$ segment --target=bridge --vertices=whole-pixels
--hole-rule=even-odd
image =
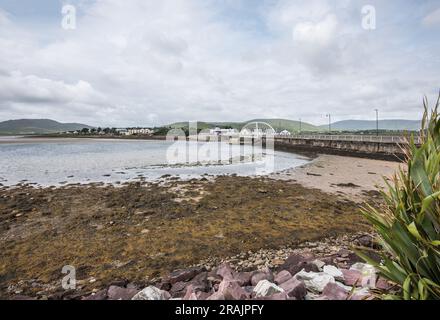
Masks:
[[[404,160],[404,153],[402,150],[402,146],[408,143],[408,138],[401,136],[384,136],[362,135],[293,135],[287,136],[275,135],[275,147],[279,149],[284,149],[292,151],[314,152],[321,153],[362,157],[398,161]],[[416,144],[420,143],[420,137],[413,137]]]

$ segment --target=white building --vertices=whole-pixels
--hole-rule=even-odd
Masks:
[[[213,129],[210,129],[210,132],[209,130],[210,135],[237,135],[238,133],[239,132],[235,129],[221,129],[217,127]]]
[[[278,134],[281,136],[290,136],[291,134],[289,131],[285,130],[282,131]]]
[[[127,131],[129,136],[130,135],[152,135],[154,131],[148,128],[129,128]]]

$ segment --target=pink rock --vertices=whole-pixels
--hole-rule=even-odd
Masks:
[[[178,297],[182,297],[185,295],[186,291],[186,289],[189,284],[188,282],[176,282],[178,283],[174,283],[169,291],[169,292],[174,298]]]
[[[255,299],[257,300],[278,300],[276,301],[283,300],[291,300],[287,293],[283,292],[281,293],[273,294],[273,295],[265,297],[259,297]]]
[[[239,272],[234,275],[234,280],[237,281],[240,286],[247,286],[251,284],[251,279],[252,273],[250,272]]]
[[[135,289],[122,288],[122,287],[115,286],[111,286],[108,288],[107,295],[109,300],[130,300],[137,294],[139,290]]]
[[[362,275],[360,271],[354,270],[340,269],[344,276],[344,281],[342,282],[346,285],[351,286],[361,286],[362,279]]]
[[[348,292],[343,288],[335,283],[328,283],[324,289],[322,293],[322,295],[326,297],[330,300],[347,300],[349,292]]]
[[[174,271],[170,274],[166,280],[168,282],[171,284],[178,283],[176,282],[186,281],[191,279],[204,270],[203,268],[199,268],[193,267],[195,268],[191,268],[182,270],[178,270]]]
[[[290,272],[286,270],[284,270],[275,275],[274,282],[279,285],[287,281],[292,278],[292,276]]]
[[[226,300],[225,296],[220,292],[218,291],[214,293],[205,300]]]
[[[205,292],[201,291],[200,291],[196,293],[197,300],[206,300],[213,294],[211,293]]]
[[[249,294],[235,281],[232,281],[224,280],[220,283],[218,292],[220,292],[224,296],[226,300],[243,300],[249,298]]]
[[[223,280],[227,279],[228,280],[232,280],[233,278],[234,272],[228,263],[224,263],[220,265],[217,270],[216,273],[218,276],[222,277]]]
[[[292,277],[287,281],[281,284],[280,285],[280,286],[285,292],[289,297],[293,297],[299,300],[304,299],[307,293],[307,290],[303,281],[296,279],[298,278]]]
[[[376,283],[376,288],[380,289],[381,290],[388,290],[392,288],[392,284],[385,279],[380,277],[379,278]]]
[[[289,272],[293,275],[297,273],[303,269],[307,272],[313,271],[314,272],[319,272],[319,270],[317,266],[310,261],[314,260],[314,258],[313,254],[306,254],[306,253],[301,255],[297,254],[293,254],[290,256],[288,258],[278,269],[278,271],[285,270],[289,271]]]
[[[268,280],[269,282],[273,282],[274,280],[274,278],[272,272],[269,270],[265,270],[267,271],[257,271],[252,274],[251,280],[251,284],[252,286],[256,286],[261,280]]]
[[[182,300],[198,300],[196,294],[195,290],[193,285],[189,285],[186,290],[186,292]]]

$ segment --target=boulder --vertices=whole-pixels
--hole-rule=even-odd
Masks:
[[[251,284],[251,280],[252,274],[251,272],[240,272],[235,274],[233,280],[237,281],[240,286],[247,286]]]
[[[223,280],[232,280],[233,278],[234,272],[228,263],[223,263],[217,268],[216,275],[220,276]]]
[[[270,282],[274,281],[274,277],[272,272],[268,269],[267,269],[263,271],[257,271],[252,274],[251,279],[251,284],[252,286],[256,286],[261,280],[267,280]]]
[[[334,280],[340,280],[341,282],[344,278],[343,274],[337,267],[329,265],[327,265],[323,267],[323,272],[332,276],[336,279]]]
[[[220,292],[218,291],[214,293],[205,300],[226,300],[225,296]]]
[[[315,265],[318,269],[320,271],[322,271],[324,266],[327,264],[323,261],[318,259],[316,259],[311,262],[311,263]]]
[[[384,290],[386,291],[391,289],[393,285],[385,279],[380,277],[379,277],[376,283],[376,288],[380,290]]]
[[[271,282],[267,280],[262,280],[254,287],[253,292],[256,298],[261,297],[268,297],[275,294],[279,293],[283,293],[284,291],[282,288]]]
[[[225,298],[227,300],[244,300],[249,298],[249,295],[246,290],[241,287],[240,286],[236,281],[223,280],[220,284],[219,287],[218,292],[222,294]]]
[[[278,267],[278,271],[286,270],[288,271],[293,275],[304,269],[307,272],[313,271],[314,272],[319,272],[319,271],[318,267],[314,264],[312,262],[314,259],[313,255],[306,255],[292,254],[282,265]]]
[[[170,290],[172,286],[170,282],[166,281],[163,281],[161,282],[157,284],[156,283],[156,287],[160,289],[165,291],[169,291]]]
[[[201,272],[205,271],[205,269],[203,268],[197,267],[193,267],[193,268],[178,270],[174,271],[167,277],[165,281],[170,282],[168,283],[172,284],[183,281],[187,281],[191,279]]]
[[[303,281],[301,281],[294,277],[292,277],[287,281],[282,283],[280,286],[287,294],[290,297],[292,297],[298,300],[303,300],[307,294],[307,290],[305,285]]]
[[[107,289],[103,289],[95,293],[83,298],[83,300],[106,300],[107,298]]]
[[[347,300],[349,293],[349,291],[347,291],[342,287],[335,283],[328,283],[324,289],[321,295],[326,297],[330,300]]]
[[[112,285],[108,288],[107,295],[109,300],[130,300],[137,294],[139,290],[135,289],[130,289]]]
[[[193,286],[196,292],[198,291],[202,291],[206,292],[210,291],[212,287],[212,283],[208,280],[208,273],[206,272],[201,272],[193,278],[190,282]]]
[[[291,273],[290,272],[286,270],[282,270],[277,274],[276,275],[274,279],[274,282],[279,285],[291,279],[292,277]]]
[[[334,277],[328,274],[322,272],[318,273],[314,272],[307,272],[303,270],[293,276],[299,280],[303,280],[305,285],[307,289],[316,292],[322,292],[328,283],[335,283],[335,281]]]
[[[187,286],[191,283],[185,282],[178,282],[174,284],[173,284],[169,292],[173,298],[179,297],[183,297],[185,295]]]
[[[361,272],[360,272],[356,270],[340,269],[340,270],[343,274],[344,279],[343,282],[345,285],[352,286],[361,286],[362,276]]]
[[[197,300],[207,300],[212,294],[212,292],[204,292],[200,291],[196,293],[196,296]]]
[[[278,301],[285,300],[293,300],[293,298],[291,298],[284,292],[280,293],[277,293],[270,296],[262,297],[255,298],[255,300],[274,300]]]
[[[166,300],[170,299],[170,294],[167,292],[159,289],[153,286],[148,286],[141,291],[136,294],[132,299],[133,300]]]
[[[193,285],[189,285],[186,290],[186,292],[182,300],[198,300],[196,293],[194,289]]]
[[[371,265],[363,263],[356,263],[350,267],[350,271],[351,270],[359,271],[362,275],[361,282],[361,286],[365,287],[368,286],[372,288],[376,287],[376,279],[377,281],[376,273],[376,269]]]

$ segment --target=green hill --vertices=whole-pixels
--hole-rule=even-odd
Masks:
[[[345,120],[343,121],[339,121],[331,124],[332,130],[349,131],[372,130],[376,129],[376,120]],[[379,120],[379,129],[384,130],[412,130],[416,131],[421,129],[421,120],[404,120],[397,119],[393,120]],[[324,130],[328,129],[328,125],[324,125],[319,127]]]
[[[81,130],[83,128],[91,128],[93,127],[84,124],[76,123],[61,123],[53,120],[47,119],[21,119],[17,120],[11,120],[0,122],[0,135],[15,135],[38,134],[42,134],[55,133],[67,131]]]
[[[244,122],[197,122],[198,129],[208,129],[217,127],[224,128],[232,128],[240,130],[248,123],[253,122],[264,122],[270,125],[277,131],[287,130],[291,132],[298,132],[300,128],[300,122],[291,120],[283,119],[255,119]],[[308,123],[302,122],[301,125],[301,131],[323,131],[319,127],[312,125]],[[188,129],[188,122],[179,122],[168,125],[167,127],[175,128]]]

